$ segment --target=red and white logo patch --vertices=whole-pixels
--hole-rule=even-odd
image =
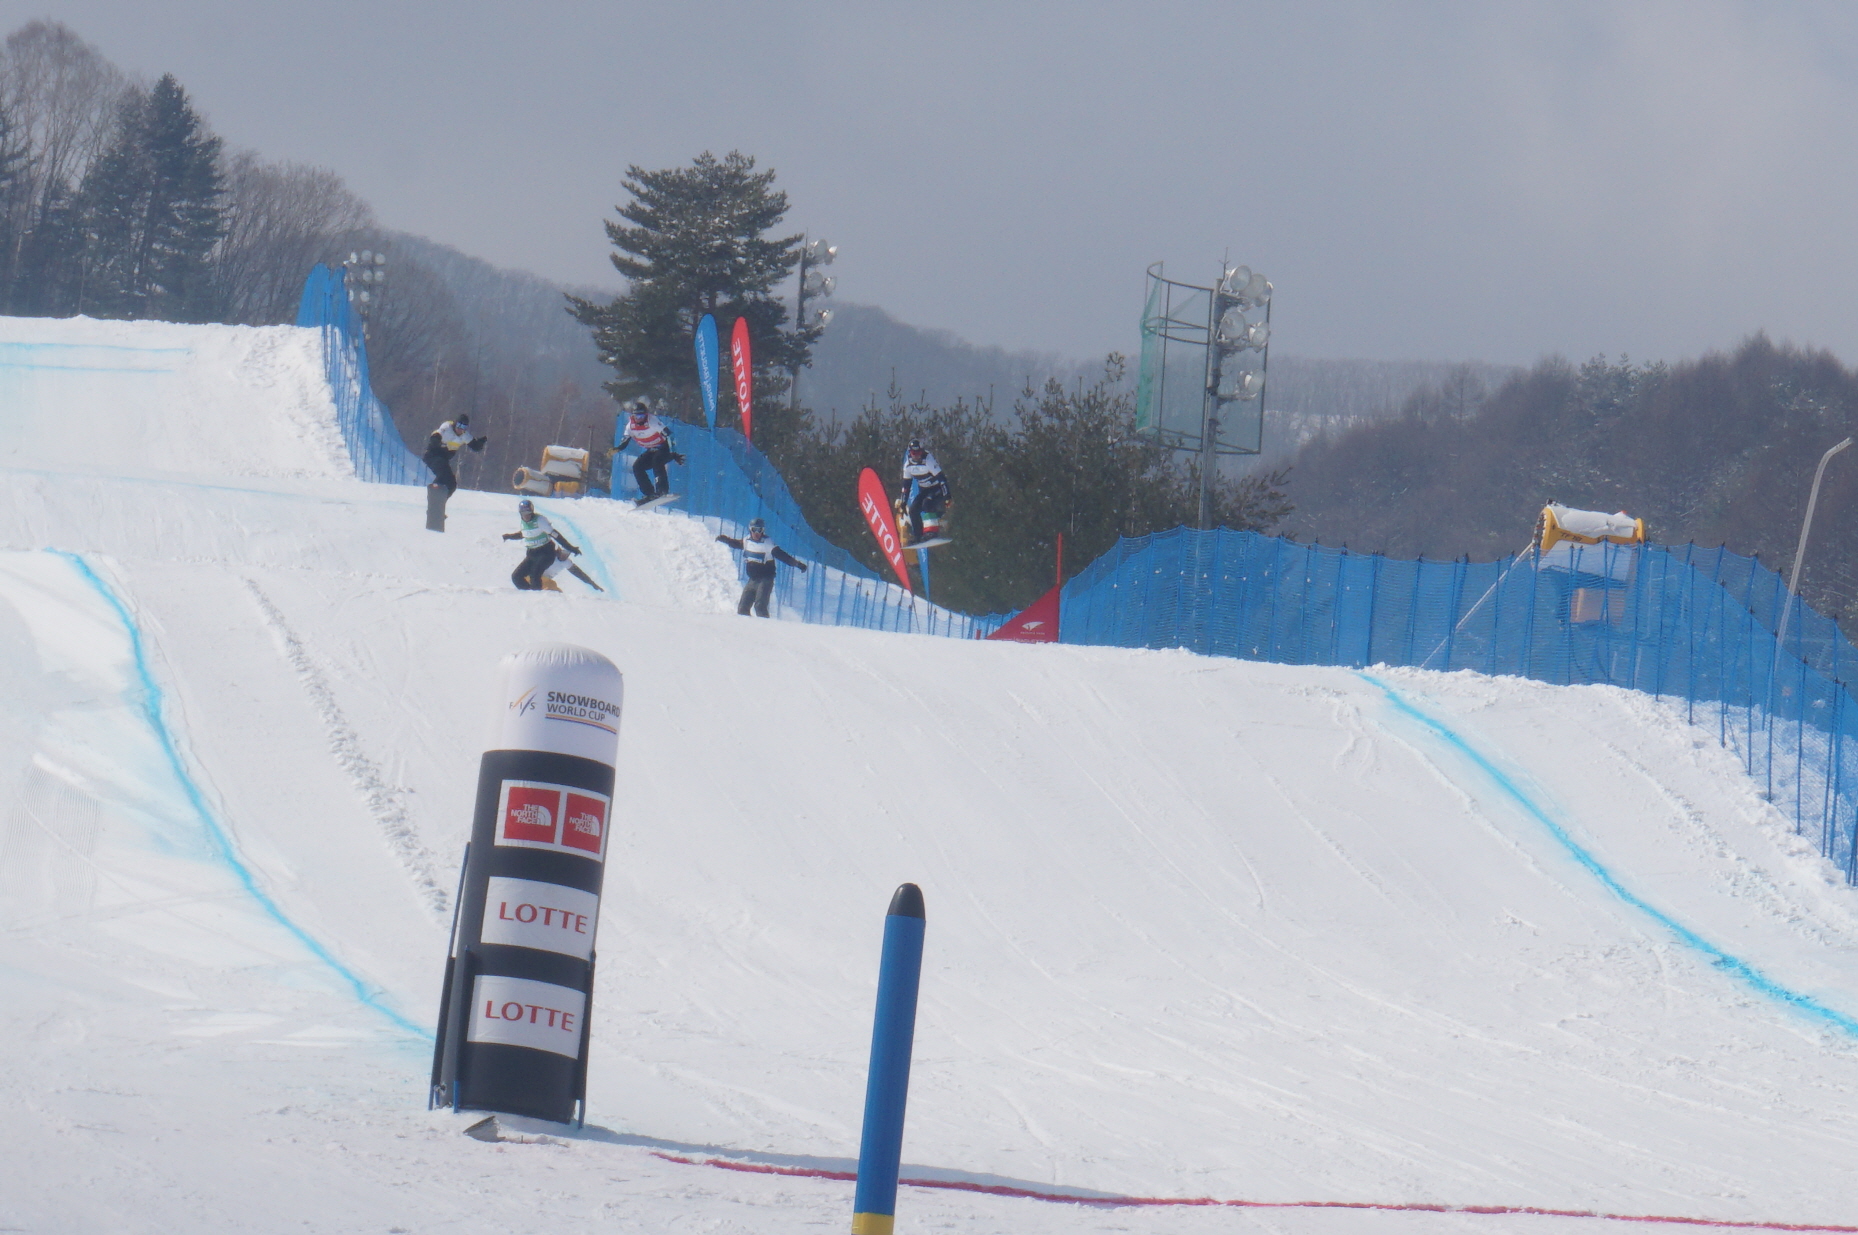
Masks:
[[[513,780],[502,782],[496,838],[496,845],[571,852],[598,860],[603,859],[610,804],[610,798],[585,790],[545,783]]]

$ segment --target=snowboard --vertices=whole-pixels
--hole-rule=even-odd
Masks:
[[[654,498],[646,502],[635,505],[633,509],[641,511],[649,510],[673,501],[678,500],[680,495],[674,494],[666,494]]]
[[[446,508],[450,493],[446,488],[437,484],[428,484],[427,489],[426,514],[426,529],[430,531],[443,532],[445,528]]]
[[[951,538],[938,536],[932,536],[920,541],[916,541],[905,545],[904,548],[911,550],[926,549],[943,546],[953,543]]]

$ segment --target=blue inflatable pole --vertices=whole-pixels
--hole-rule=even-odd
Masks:
[[[697,326],[694,341],[700,388],[708,426],[712,430],[716,427],[720,356],[717,328],[713,315],[705,314]]]
[[[924,901],[916,884],[905,883],[896,890],[886,916],[851,1235],[892,1235],[925,927]]]

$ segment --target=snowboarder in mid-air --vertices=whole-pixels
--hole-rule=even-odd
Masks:
[[[626,421],[616,436],[614,454],[623,454],[629,443],[637,443],[643,452],[633,465],[632,471],[642,495],[634,503],[641,506],[656,499],[670,496],[668,480],[668,463],[685,463],[684,456],[676,452],[670,429],[658,417],[651,413],[649,401],[640,397],[628,408]]]
[[[503,540],[522,540],[526,551],[525,558],[512,574],[512,583],[520,590],[543,590],[543,580],[547,571],[557,563],[557,546],[576,556],[582,551],[553,528],[549,520],[534,509],[533,501],[526,498],[518,502],[519,531],[503,533]]]
[[[469,432],[469,415],[461,414],[454,420],[445,422],[429,435],[422,459],[433,473],[433,484],[445,489],[447,498],[457,489],[458,483],[452,465],[453,458],[458,451],[467,447],[475,452],[482,452],[488,440],[486,436],[472,437]]]
[[[746,582],[739,601],[738,614],[748,616],[752,612],[762,618],[769,618],[769,603],[775,580],[778,561],[804,572],[808,569],[806,564],[788,554],[768,538],[764,520],[757,517],[750,520],[746,540],[719,535],[716,540],[742,552],[744,556]]]
[[[902,466],[902,488],[899,499],[901,510],[907,514],[912,534],[912,543],[924,541],[925,537],[923,514],[927,512],[936,517],[938,524],[947,511],[949,504],[949,486],[940,464],[921,440],[912,439],[908,445]]]

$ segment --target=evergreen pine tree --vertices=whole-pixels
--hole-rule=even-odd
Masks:
[[[85,246],[78,272],[77,311],[105,317],[203,321],[214,316],[210,255],[226,230],[223,177],[219,165],[220,139],[210,136],[173,75],[164,75],[150,92],[126,97],[110,144],[87,172],[75,204]]]
[[[788,310],[772,291],[795,270],[801,236],[768,237],[788,211],[787,195],[773,187],[774,171],[756,171],[754,158],[733,151],[720,159],[705,151],[688,167],[650,171],[631,165],[624,185],[634,200],[619,209],[622,221],[606,223],[613,265],[630,283],[627,293],[604,305],[569,296],[571,314],[592,329],[601,360],[617,372],[605,388],[618,399],[651,392],[680,414],[691,416],[699,405],[692,342],[694,327],[705,313],[715,315],[723,343],[725,375],[729,332],[736,317],[747,316],[752,334],[760,409],[779,414],[770,394],[784,387],[783,372],[807,361],[821,328],[787,330]],[[733,411],[732,385],[724,376],[723,404]]]

